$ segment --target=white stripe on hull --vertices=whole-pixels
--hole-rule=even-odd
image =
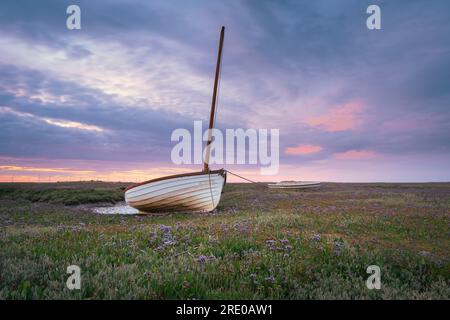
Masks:
[[[131,206],[139,210],[147,212],[189,211],[211,211],[215,209],[220,200],[225,178],[224,173],[209,173],[174,177],[147,183],[131,188],[125,192],[125,200]]]

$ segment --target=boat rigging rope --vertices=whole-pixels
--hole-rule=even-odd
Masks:
[[[254,181],[232,172],[228,170],[224,169],[224,171],[239,178],[247,181],[251,183],[266,187],[267,185],[266,183]],[[209,171],[208,170],[209,186],[213,207],[215,206],[214,203],[214,199],[212,190],[211,179],[211,172]]]

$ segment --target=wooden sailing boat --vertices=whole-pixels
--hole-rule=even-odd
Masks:
[[[220,201],[222,190],[226,182],[226,172],[224,169],[216,170],[210,170],[209,166],[210,150],[210,146],[212,138],[211,131],[214,125],[218,85],[222,55],[225,27],[222,27],[220,34],[220,40],[216,67],[211,109],[209,125],[209,132],[204,163],[203,171],[168,176],[150,180],[130,186],[125,191],[125,200],[127,204],[141,211],[152,213],[157,212],[186,211],[201,211],[206,212],[214,210]]]

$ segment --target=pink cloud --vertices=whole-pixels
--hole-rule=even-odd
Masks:
[[[295,147],[288,147],[285,152],[286,154],[291,155],[306,154],[310,154],[319,152],[323,149],[321,146],[315,145],[306,144],[304,145],[299,145]]]
[[[358,101],[353,101],[334,108],[324,115],[313,117],[306,119],[305,123],[306,123],[312,126],[325,128],[326,131],[333,132],[352,130],[358,128],[362,122],[361,116],[361,112],[363,108],[363,104]]]
[[[355,160],[370,159],[376,157],[378,154],[376,152],[365,150],[351,150],[344,152],[340,153],[336,153],[334,154],[334,158],[341,160]]]

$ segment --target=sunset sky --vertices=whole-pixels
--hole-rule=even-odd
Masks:
[[[95,179],[133,181],[200,169],[200,165],[178,166],[171,162],[170,153],[175,143],[170,140],[172,131],[177,128],[193,129],[193,120],[208,121],[220,26],[226,25],[225,43],[217,122],[218,128],[278,128],[280,132],[280,168],[278,176],[260,176],[258,166],[224,165],[228,169],[259,181],[298,180],[344,181],[450,181],[450,2],[446,0],[418,1],[372,1],[358,0],[326,1],[166,1],[74,1],[46,1],[2,0],[0,7],[0,181],[46,181]],[[382,30],[368,30],[366,9],[371,3],[381,6]],[[81,7],[82,30],[68,30],[66,9],[72,3]]]

